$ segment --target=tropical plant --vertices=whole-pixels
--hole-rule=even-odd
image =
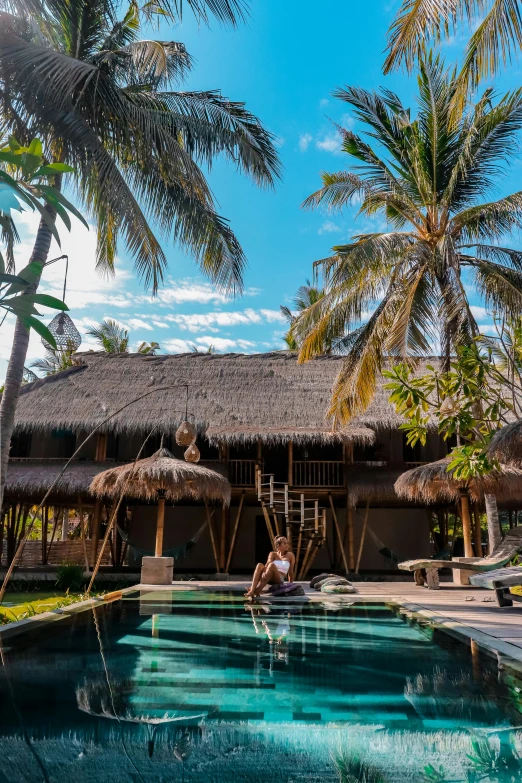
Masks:
[[[245,259],[241,246],[226,221],[216,211],[213,197],[200,165],[209,166],[221,154],[260,185],[272,185],[280,167],[271,135],[243,104],[229,100],[216,91],[186,92],[178,89],[192,62],[182,43],[140,39],[142,15],[161,14],[167,21],[180,17],[181,0],[163,0],[140,7],[134,2],[124,9],[118,0],[43,0],[0,0],[0,53],[1,127],[23,141],[37,135],[43,139],[44,154],[50,162],[71,165],[76,171],[75,188],[79,200],[96,224],[98,242],[97,267],[112,272],[118,240],[122,240],[135,262],[138,274],[155,290],[161,281],[166,257],[149,222],[153,220],[163,238],[175,240],[191,253],[204,271],[218,286],[233,290],[241,287]],[[0,504],[16,407],[28,345],[28,329],[18,320],[0,410]],[[233,22],[241,16],[244,0],[187,0],[186,5],[204,22],[211,14],[224,22]],[[41,220],[30,261],[43,263],[47,257],[52,235],[48,222]],[[55,218],[56,205],[46,205],[51,220]],[[36,291],[40,278],[33,281],[31,294]]]
[[[515,0],[419,0],[402,0],[402,4],[388,33],[388,54],[383,71],[387,73],[404,63],[409,70],[413,69],[431,42],[438,42],[461,31],[461,25],[472,33],[465,50],[462,67],[456,79],[455,108],[463,109],[466,99],[482,80],[495,76],[501,68],[511,64],[522,48],[522,15],[519,2]]]
[[[18,275],[14,275],[14,247],[19,238],[12,212],[24,212],[26,208],[39,213],[59,244],[60,239],[54,223],[42,203],[51,204],[70,231],[70,212],[85,222],[74,207],[59,191],[48,184],[49,179],[65,171],[71,172],[72,168],[59,163],[46,165],[42,153],[42,143],[37,139],[33,139],[28,147],[23,147],[12,136],[7,144],[0,146],[0,233],[5,252],[0,251],[0,308],[5,311],[4,318],[9,312],[20,319],[27,329],[32,327],[51,344],[55,345],[54,338],[44,324],[37,318],[40,314],[34,305],[43,305],[54,309],[67,310],[65,303],[52,296],[26,293],[35,278],[41,274],[42,265],[36,262],[28,265]]]
[[[190,346],[190,351],[193,353],[197,353],[214,354],[216,353],[216,349],[214,345],[210,345],[205,349],[195,344],[194,344]]]
[[[159,343],[152,340],[150,343],[145,342],[141,342],[137,349],[137,353],[148,355],[154,355],[161,349]]]
[[[364,762],[356,755],[349,755],[342,753],[335,758],[335,763],[339,779],[339,783],[386,783],[386,779],[378,768]]]
[[[374,394],[377,377],[387,358],[421,357],[432,354],[439,341],[447,370],[452,353],[461,344],[469,344],[479,331],[468,302],[463,276],[465,272],[490,309],[514,318],[522,308],[522,252],[498,244],[510,230],[522,226],[522,191],[494,201],[482,201],[502,170],[522,123],[522,92],[516,91],[495,102],[493,93],[488,89],[475,106],[469,105],[455,129],[450,124],[450,109],[455,90],[453,71],[446,71],[440,58],[429,58],[420,65],[418,114],[414,119],[398,97],[386,89],[375,93],[356,88],[339,89],[335,94],[354,109],[356,118],[368,128],[369,143],[349,130],[343,130],[343,151],[359,164],[352,170],[323,175],[323,187],[306,200],[305,207],[326,206],[336,210],[360,199],[359,214],[386,219],[388,230],[356,235],[349,244],[334,247],[334,255],[318,263],[325,277],[325,296],[301,314],[292,327],[301,345],[299,361],[306,361],[333,343],[348,354],[334,389],[330,412],[335,420],[345,422],[367,408]]]
[[[279,306],[281,313],[287,321],[289,325],[289,330],[283,338],[287,346],[288,350],[297,351],[299,347],[295,336],[292,329],[293,323],[295,322],[297,315],[316,303],[324,296],[324,290],[316,286],[312,285],[308,278],[305,285],[299,288],[293,302],[293,310],[284,305]]]
[[[97,325],[92,327],[87,331],[87,335],[93,337],[98,343],[101,349],[107,353],[124,353],[128,352],[129,336],[128,330],[114,319],[106,318]]]
[[[46,349],[44,358],[33,361],[30,366],[32,370],[36,369],[44,373],[45,376],[52,375],[74,366],[74,357],[76,350],[72,344],[64,349],[54,348],[50,347]],[[37,376],[33,374],[32,380],[36,380]]]
[[[405,433],[407,444],[413,447],[418,443],[426,444],[430,420],[435,420],[439,434],[446,440],[454,439],[456,444],[449,452],[448,472],[466,489],[473,479],[484,477],[500,466],[487,455],[487,447],[494,432],[503,424],[508,422],[508,414],[513,412],[512,398],[520,398],[520,389],[513,394],[512,383],[499,370],[489,351],[484,350],[478,338],[469,346],[459,347],[448,371],[443,371],[428,363],[422,376],[414,375],[411,367],[403,363],[396,365],[390,370],[383,370],[383,375],[390,380],[384,387],[390,392],[390,401],[405,421],[400,427]],[[486,494],[489,547],[491,552],[500,542],[500,529],[495,495]]]

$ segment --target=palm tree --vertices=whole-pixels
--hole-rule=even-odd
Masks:
[[[304,362],[334,342],[348,354],[335,386],[330,414],[342,423],[366,409],[374,394],[376,379],[386,357],[418,357],[432,354],[439,340],[446,365],[454,348],[478,335],[478,327],[470,310],[463,278],[464,273],[491,309],[514,317],[522,308],[522,253],[499,243],[511,229],[522,227],[522,191],[485,204],[482,200],[501,171],[522,125],[522,92],[517,90],[493,104],[493,93],[488,89],[474,107],[469,105],[455,128],[449,119],[455,90],[454,73],[445,71],[440,58],[429,59],[421,64],[417,118],[412,119],[397,95],[385,90],[375,93],[355,88],[340,89],[335,94],[354,109],[357,119],[367,126],[368,142],[350,131],[343,131],[343,151],[359,164],[352,170],[323,175],[323,187],[304,202],[307,207],[322,205],[338,210],[357,199],[360,203],[360,214],[387,220],[387,231],[356,235],[348,245],[334,247],[334,255],[320,262],[325,278],[325,296],[301,314],[292,327],[301,346],[299,359]]]
[[[152,341],[148,343],[144,341],[140,343],[137,349],[137,353],[148,355],[154,355],[160,350],[160,346],[158,342]]]
[[[42,359],[37,359],[31,363],[29,372],[31,372],[30,381],[37,380],[37,376],[31,370],[36,369],[42,372],[47,376],[63,371],[75,365],[74,358],[76,350],[73,344],[64,349],[56,349],[48,346],[45,351],[45,357]]]
[[[107,353],[126,353],[128,350],[129,338],[129,334],[127,329],[115,320],[106,318],[97,325],[86,331],[88,335],[92,337],[99,343],[101,349]]]
[[[192,253],[202,269],[217,285],[232,290],[240,288],[245,259],[241,246],[226,221],[217,214],[213,198],[200,166],[209,166],[221,153],[259,185],[272,185],[280,170],[272,136],[242,104],[229,100],[216,91],[190,92],[178,89],[191,66],[191,59],[181,43],[139,39],[141,11],[133,1],[123,15],[117,13],[121,7],[119,0],[4,0],[0,0],[0,120],[3,132],[13,133],[22,143],[35,136],[42,139],[47,160],[73,166],[76,173],[74,184],[78,198],[97,226],[97,264],[100,269],[112,272],[118,240],[122,240],[135,262],[137,272],[154,291],[161,282],[166,258],[149,221],[153,220],[163,238],[175,240]],[[28,329],[18,320],[0,408],[0,507],[17,402],[29,340]],[[210,13],[223,22],[233,22],[241,16],[245,0],[188,0],[186,4],[204,22]],[[44,262],[48,255],[51,236],[49,220],[40,224],[30,260]],[[144,9],[174,17],[182,6],[181,0],[162,0],[145,4]],[[57,210],[48,207],[51,222]],[[36,279],[30,291],[35,292],[40,281]]]
[[[473,31],[466,48],[462,67],[457,79],[456,104],[463,108],[466,96],[476,89],[480,81],[496,75],[502,67],[510,64],[522,48],[522,13],[518,0],[421,0],[417,2],[404,0],[388,33],[388,55],[383,69],[386,74],[404,62],[409,70],[413,68],[431,40],[437,42],[455,33],[464,23]]]
[[[302,312],[315,303],[324,296],[324,290],[312,285],[308,278],[305,285],[299,288],[293,302],[293,310],[284,305],[279,306],[281,313],[285,318],[289,324],[289,330],[283,338],[289,351],[297,351],[299,347],[292,328],[298,314]]]

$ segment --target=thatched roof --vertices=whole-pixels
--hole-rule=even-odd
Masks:
[[[173,432],[184,417],[186,390],[178,384],[189,383],[189,411],[193,413],[199,433],[221,441],[234,443],[259,439],[271,441],[297,440],[323,442],[337,441],[343,438],[365,443],[373,436],[366,428],[395,428],[402,422],[388,401],[389,392],[384,389],[383,379],[368,410],[343,431],[333,433],[326,415],[333,386],[343,361],[342,356],[324,356],[299,365],[295,353],[273,352],[264,354],[186,354],[149,356],[138,354],[107,355],[102,353],[80,354],[82,364],[24,386],[17,406],[16,430],[48,432],[55,429],[90,430],[123,405],[144,393],[167,387],[165,391],[155,392],[125,410],[106,426],[107,431],[134,433],[148,432],[154,427],[159,433]]]
[[[368,501],[371,505],[382,505],[387,503],[394,505],[400,502],[394,487],[395,483],[403,471],[399,469],[367,467],[362,466],[350,468],[347,473],[347,486],[348,504],[353,507],[364,504]]]
[[[11,460],[6,478],[6,499],[11,500],[20,499],[39,502],[61,472],[66,460],[58,460],[47,462],[40,460],[24,460]],[[83,461],[73,461],[58,482],[49,500],[58,502],[63,501],[70,501],[71,497],[82,496],[85,502],[95,499],[90,492],[90,486],[94,478],[105,471],[128,463]],[[208,463],[212,472],[217,472],[226,479],[227,471],[223,464],[213,463]],[[205,467],[205,463],[199,463],[199,467]]]
[[[161,448],[153,455],[137,462],[110,469],[97,475],[91,483],[90,492],[97,497],[118,498],[124,490],[125,496],[148,501],[157,499],[159,489],[165,490],[165,498],[172,502],[187,500],[199,502],[222,502],[228,505],[230,503],[231,487],[228,480],[222,474],[197,464],[193,464],[177,459],[165,448]]]
[[[493,437],[488,450],[488,455],[506,465],[522,466],[522,419],[503,426]]]
[[[20,498],[40,500],[50,487],[63,468],[65,461],[55,461],[45,462],[41,460],[28,460],[18,461],[14,460],[9,463],[6,479],[6,497],[10,499]],[[61,497],[68,498],[79,495],[87,495],[91,482],[97,474],[115,466],[115,462],[72,462],[58,482],[52,494],[53,498]]]
[[[464,486],[464,482],[456,480],[447,470],[450,463],[448,457],[402,473],[394,484],[398,496],[412,501],[424,503],[456,502],[459,498],[459,492]],[[471,497],[474,501],[480,502],[485,494],[489,493],[495,495],[499,501],[522,499],[522,472],[513,467],[501,466],[501,470],[492,473],[480,479],[471,480],[469,489]]]

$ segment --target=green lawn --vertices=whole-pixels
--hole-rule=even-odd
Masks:
[[[0,624],[20,619],[51,610],[62,604],[66,599],[68,604],[80,599],[81,595],[71,594],[66,596],[65,592],[56,591],[50,592],[13,593],[7,593],[3,603],[0,607]]]

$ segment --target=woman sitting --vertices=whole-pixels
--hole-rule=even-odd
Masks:
[[[275,550],[270,553],[266,564],[258,563],[254,572],[251,588],[247,592],[245,596],[252,599],[260,595],[262,591],[267,584],[280,585],[287,579],[292,582],[295,563],[295,557],[293,553],[289,551],[289,545],[286,537],[282,536],[277,536],[274,540],[274,546]]]

